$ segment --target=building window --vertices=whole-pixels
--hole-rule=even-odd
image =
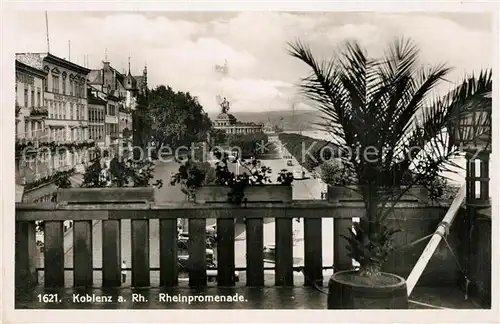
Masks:
[[[73,108],[73,103],[71,103],[70,106],[70,119],[73,120],[73,110],[74,106]]]
[[[57,93],[59,93],[59,76],[57,76],[53,75],[52,78],[52,92]]]
[[[48,84],[47,79],[44,78],[43,81],[44,90],[47,91],[48,91]]]
[[[108,105],[108,115],[115,116],[116,114],[115,108],[116,109],[115,105]]]
[[[64,103],[62,106],[63,115],[63,119],[66,119],[66,106]]]
[[[24,105],[22,106],[27,107],[28,107],[28,90],[25,84],[24,95]]]
[[[63,76],[62,81],[62,93],[65,94],[66,94],[66,77]]]
[[[70,95],[73,95],[73,80],[70,80],[69,83],[69,89]]]
[[[37,101],[38,105],[36,106],[40,107],[41,105],[41,92],[40,88],[37,88]]]
[[[51,119],[54,118],[54,113],[52,103],[52,101],[48,101],[48,105],[49,115]]]
[[[76,120],[79,120],[79,106],[77,103],[76,108]]]

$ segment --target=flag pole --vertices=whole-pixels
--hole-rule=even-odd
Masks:
[[[47,48],[47,52],[50,53],[50,49],[49,34],[48,20],[48,16],[47,11],[45,11],[45,15],[46,29]]]

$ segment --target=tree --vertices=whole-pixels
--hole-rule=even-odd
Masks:
[[[151,111],[148,98],[148,94],[147,92],[144,94],[140,94],[137,99],[137,105],[135,109],[132,114],[133,134],[133,144],[135,148],[141,148],[145,152],[147,146],[150,138],[153,134],[152,129],[153,119],[151,115]],[[135,160],[139,160],[140,154],[140,150],[135,149],[133,153]]]
[[[218,129],[212,128],[210,131],[211,142],[213,142],[211,144],[217,145],[221,145],[225,144],[227,140],[227,136],[226,132],[220,129]]]
[[[339,152],[338,147],[324,140],[320,140],[299,134],[289,133],[280,133],[278,136],[286,149],[305,169],[311,172],[317,167],[321,165],[324,161],[332,159],[334,156],[338,156]]]
[[[241,149],[242,157],[246,157],[255,156],[267,153],[266,149],[268,149],[268,138],[267,134],[261,133],[254,133],[250,134],[227,134],[227,144],[232,148],[236,148]]]
[[[189,92],[174,91],[171,87],[161,85],[151,91],[149,97],[149,104],[151,109],[151,113],[154,115],[156,132],[154,136],[159,143],[170,146],[189,145],[194,142],[206,141],[207,132],[211,129],[211,121],[196,97],[192,96]]]
[[[404,193],[417,182],[433,182],[441,171],[449,169],[452,160],[460,151],[451,138],[458,120],[466,112],[477,108],[490,107],[492,86],[491,70],[481,72],[479,76],[467,78],[453,91],[444,97],[433,96],[432,91],[446,76],[450,70],[446,65],[438,65],[426,68],[418,64],[419,49],[411,40],[398,39],[388,46],[385,56],[378,58],[369,57],[357,42],[347,42],[338,56],[334,60],[321,62],[314,57],[309,47],[300,41],[289,43],[289,54],[306,64],[311,70],[310,75],[303,79],[300,86],[304,94],[325,116],[325,121],[320,125],[334,136],[336,144],[346,151],[363,153],[346,155],[344,159],[354,169],[364,202],[365,215],[346,236],[350,256],[360,263],[360,276],[377,276],[392,249],[392,237],[397,230],[389,227],[385,221],[387,214]]]

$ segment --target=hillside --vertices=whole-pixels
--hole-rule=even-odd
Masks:
[[[294,115],[291,110],[286,110],[284,111],[252,112],[235,112],[234,115],[239,121],[246,122],[264,123],[266,126],[269,122],[272,124],[283,128],[286,130],[299,130],[301,125],[303,130],[310,130],[314,128],[314,124],[321,121],[316,111],[304,110],[296,110]],[[209,114],[212,121],[218,114]]]

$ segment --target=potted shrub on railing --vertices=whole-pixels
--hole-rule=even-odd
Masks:
[[[322,163],[320,167],[321,177],[324,183],[328,185],[328,189],[327,193],[329,201],[336,202],[362,202],[363,199],[356,175],[352,167],[347,162],[340,159],[335,160]],[[410,178],[401,180],[400,190],[404,194],[399,198],[399,202],[408,202],[431,203],[443,201],[451,201],[460,187],[451,185],[445,177],[437,177],[431,181],[418,180],[410,187],[406,188],[412,181],[416,175],[412,175]]]
[[[364,206],[364,215],[346,231],[348,255],[359,263],[359,269],[341,269],[331,277],[329,287],[328,308],[344,309],[355,308],[408,308],[408,299],[405,279],[382,271],[382,267],[393,250],[393,235],[399,230],[388,227],[387,216],[410,189],[419,183],[432,183],[442,171],[450,171],[447,167],[460,150],[450,139],[456,121],[464,111],[491,105],[492,80],[490,71],[464,80],[458,87],[442,99],[431,95],[433,89],[451,70],[442,64],[428,69],[418,65],[418,48],[412,42],[401,39],[390,45],[383,58],[370,58],[357,42],[347,42],[338,60],[327,62],[317,62],[308,46],[300,42],[291,43],[289,53],[309,66],[311,74],[302,81],[301,87],[305,95],[324,115],[324,122],[319,125],[331,133],[336,145],[340,147],[344,161],[352,167]]]
[[[291,201],[292,197],[292,190],[293,174],[285,169],[281,170],[276,179],[277,184],[273,184],[271,178],[272,170],[261,164],[259,160],[253,159],[249,161],[241,160],[237,158],[232,158],[226,153],[215,151],[214,156],[218,159],[214,168],[210,166],[204,170],[200,169],[200,164],[189,159],[179,167],[179,172],[173,175],[171,181],[171,185],[181,184],[181,190],[187,195],[190,200],[200,203],[221,202],[229,202],[233,204],[240,205],[249,202]],[[229,169],[230,163],[237,164],[243,169],[243,173],[237,174]],[[206,177],[210,175],[210,180]]]
[[[97,150],[95,158],[90,163],[85,172],[83,179],[82,188],[94,188],[117,187],[125,191],[127,187],[154,187],[159,188],[164,184],[160,178],[153,183],[150,183],[153,178],[154,164],[148,160],[134,161],[132,159],[120,161],[116,156],[109,161],[109,166],[104,160],[99,149]]]

